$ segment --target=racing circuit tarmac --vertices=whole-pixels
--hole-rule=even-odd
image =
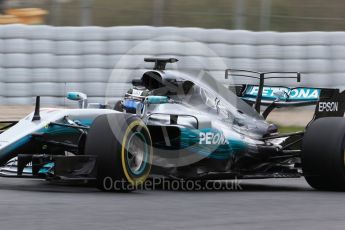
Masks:
[[[78,229],[89,230],[146,229],[186,229],[190,230],[199,229],[280,229],[328,229],[345,229],[345,193],[329,192],[318,192],[313,190],[301,179],[278,179],[241,181],[242,191],[174,191],[168,190],[142,191],[126,194],[119,194],[103,193],[92,187],[82,187],[54,185],[44,181],[34,180],[0,178],[0,229],[10,229],[41,230],[59,229],[74,230]]]

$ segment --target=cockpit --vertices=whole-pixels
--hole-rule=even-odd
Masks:
[[[165,110],[165,113],[175,113],[205,116],[209,119],[215,121],[217,120],[239,128],[253,133],[266,133],[269,125],[250,105],[240,99],[233,93],[212,77],[206,74],[204,76],[189,74],[183,72],[166,70],[164,71],[152,70],[144,73],[141,79],[133,81],[133,89],[128,91],[123,101],[124,108],[126,112],[137,113],[138,104],[142,103],[143,98],[150,96],[163,96],[167,97],[179,105],[167,105],[155,106],[155,112],[159,111],[164,108],[170,111]]]

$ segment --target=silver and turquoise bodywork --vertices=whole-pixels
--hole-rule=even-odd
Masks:
[[[165,137],[155,143],[156,155],[156,161],[155,165],[164,167],[168,165],[171,167],[181,167],[196,163],[206,159],[220,160],[227,161],[233,160],[249,151],[255,151],[257,145],[264,144],[264,142],[257,139],[253,136],[245,135],[249,128],[258,128],[258,126],[252,127],[239,127],[230,119],[221,118],[214,114],[213,115],[189,106],[188,104],[170,103],[163,103],[150,105],[147,112],[148,116],[147,123],[148,127],[161,125],[162,129],[172,127],[176,128],[179,134],[175,137],[171,137],[168,131],[161,134]],[[170,116],[178,116],[178,123],[175,125],[170,125]],[[244,116],[242,119],[252,119],[252,118]],[[261,123],[258,120],[257,124]]]
[[[31,113],[12,127],[0,134],[0,163],[6,167],[6,162],[20,154],[43,155],[42,159],[47,159],[45,155],[66,156],[85,156],[83,149],[88,133],[88,128],[92,127],[94,121],[99,115],[125,113],[140,117],[150,132],[153,148],[153,174],[181,178],[195,178],[212,176],[212,178],[232,178],[239,175],[250,177],[256,176],[265,177],[293,176],[298,175],[298,168],[293,167],[299,163],[298,151],[291,148],[302,140],[301,134],[297,134],[299,140],[294,139],[295,134],[280,137],[276,126],[266,121],[263,116],[251,106],[258,96],[258,87],[254,85],[246,85],[239,96],[207,74],[190,73],[168,70],[155,70],[143,71],[142,79],[135,81],[140,87],[133,86],[117,105],[116,110],[100,108],[91,109],[85,94],[77,92],[68,93],[67,98],[79,102],[79,109],[68,109],[48,108],[39,110],[38,114]],[[262,101],[270,106],[277,104],[302,103],[315,104],[320,100],[321,90],[313,88],[266,87],[262,91]],[[37,174],[49,174],[54,169],[55,163],[48,160],[42,162]],[[127,125],[123,124],[111,124],[122,128]]]
[[[193,74],[183,73],[175,71],[157,71],[144,72],[142,79],[142,84],[139,89],[135,89],[136,95],[132,94],[133,89],[121,100],[125,111],[132,111],[136,109],[136,113],[142,118],[151,131],[153,139],[155,173],[179,177],[197,177],[211,172],[222,174],[253,170],[262,163],[258,158],[267,146],[271,150],[272,143],[262,140],[262,137],[277,133],[277,128],[268,122],[249,105],[221,84],[208,75],[195,78]],[[150,94],[143,99],[140,93],[140,88],[142,92],[149,90]],[[277,143],[283,143],[287,138],[281,138]],[[180,170],[184,172],[182,176],[178,174]]]
[[[66,119],[70,120],[79,125],[86,126],[90,126],[96,117],[102,114],[119,113],[113,110],[99,109],[68,109],[46,108],[41,108],[40,113],[41,119],[36,121],[32,121],[34,113],[32,113],[20,120],[17,124],[0,134],[0,161],[3,165],[6,161],[15,156],[17,150],[30,143],[32,140],[33,135],[37,135],[48,134],[54,136],[63,136],[67,138],[71,137],[76,133],[75,129],[67,127],[52,125],[52,123],[64,123]],[[24,151],[19,154],[26,154]]]

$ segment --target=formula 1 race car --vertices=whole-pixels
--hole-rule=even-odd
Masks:
[[[151,177],[161,177],[179,180],[220,180],[224,179],[291,178],[304,176],[312,187],[323,190],[345,190],[345,158],[344,154],[345,142],[344,95],[336,89],[327,89],[299,87],[295,88],[271,86],[265,86],[265,80],[273,78],[296,78],[299,83],[301,77],[300,73],[288,72],[259,72],[231,69],[225,70],[225,79],[238,76],[258,79],[259,85],[232,85],[224,86],[206,73],[197,75],[165,69],[167,63],[176,63],[177,59],[146,58],[145,61],[154,63],[154,68],[143,72],[139,79],[132,80],[133,86],[113,108],[108,105],[88,104],[86,94],[75,92],[68,93],[67,97],[80,103],[80,109],[40,109],[40,98],[36,97],[36,107],[34,112],[17,122],[2,122],[4,126],[0,132],[0,176],[9,177],[42,178],[53,181],[74,182],[94,182],[101,190],[116,190],[110,185],[117,181],[121,181],[135,188]],[[267,116],[276,108],[316,105],[314,118],[302,132],[279,134],[277,126],[266,121]],[[122,186],[121,191],[128,189]]]

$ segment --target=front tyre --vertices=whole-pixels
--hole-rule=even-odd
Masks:
[[[345,162],[344,153],[345,145],[344,147],[345,133],[345,119],[341,117],[328,117],[326,118],[321,118],[313,122],[308,128],[305,134],[303,142],[301,159],[302,161],[302,167],[305,178],[309,185],[318,190],[326,190],[345,191]]]
[[[102,115],[96,118],[91,127],[88,133],[85,149],[85,154],[90,155],[97,155],[97,187],[104,191],[113,191],[124,192],[133,190],[145,182],[149,175],[151,170],[152,158],[152,143],[149,131],[141,119],[134,115],[122,114],[111,114],[109,115]]]

